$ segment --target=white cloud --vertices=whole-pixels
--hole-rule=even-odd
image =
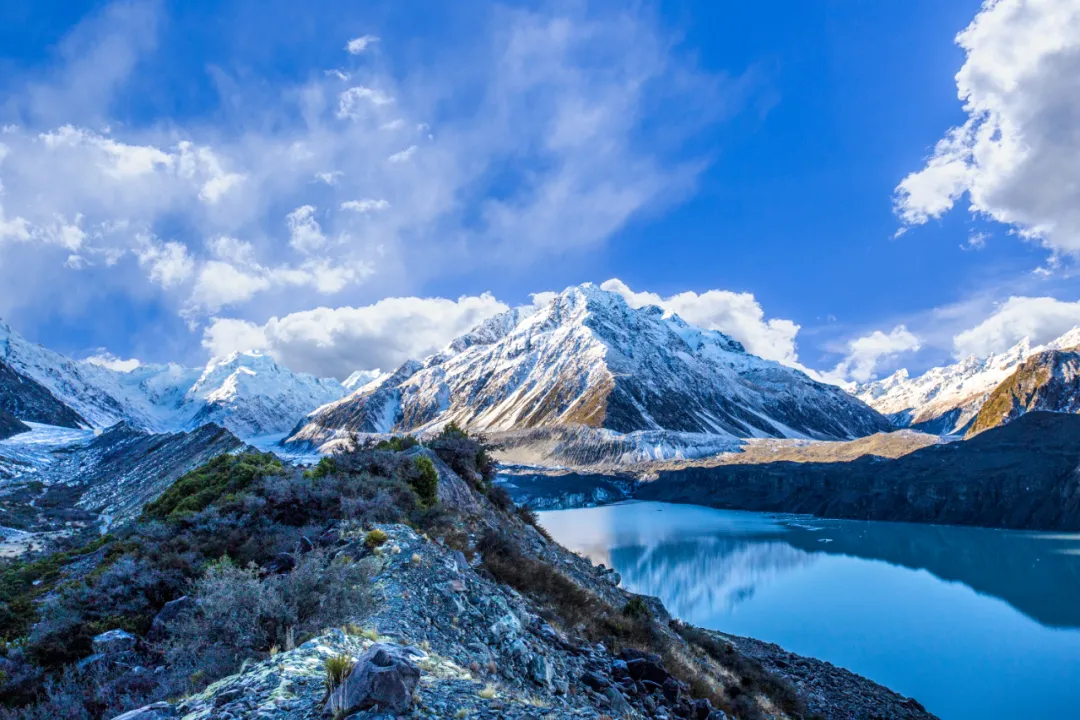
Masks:
[[[385,93],[379,90],[362,86],[348,88],[348,89],[340,93],[337,116],[341,118],[360,119],[367,117],[372,108],[391,104],[394,100]]]
[[[344,379],[354,371],[384,367],[396,367],[407,359],[423,357],[440,349],[453,339],[488,318],[509,308],[489,294],[453,299],[409,297],[387,298],[369,306],[330,308],[324,307],[273,318],[261,325],[237,319],[214,318],[204,333],[203,345],[214,356],[251,347],[266,350],[291,369]]]
[[[80,306],[71,298],[111,292],[145,303],[152,292],[192,323],[260,296],[278,314],[324,302],[320,295],[344,293],[341,303],[359,303],[380,292],[410,292],[466,264],[484,272],[596,248],[638,214],[662,208],[688,194],[705,165],[689,142],[696,132],[731,110],[729,100],[744,93],[701,71],[651,15],[634,11],[594,12],[576,4],[546,6],[536,11],[493,9],[489,21],[468,29],[467,49],[436,44],[422,72],[405,61],[350,68],[352,79],[314,67],[297,86],[268,85],[263,78],[215,73],[223,113],[121,122],[107,116],[116,95],[134,91],[127,78],[154,44],[161,6],[111,9],[76,30],[51,72],[12,79],[4,105],[24,124],[4,128],[0,185],[0,305],[53,307],[51,288],[66,286],[67,308]],[[246,256],[224,253],[220,238],[244,238]],[[12,282],[29,257],[37,271],[34,284]],[[76,276],[68,265],[112,270]],[[235,310],[246,317],[262,309],[251,305]],[[355,289],[374,275],[374,289]]]
[[[188,280],[194,274],[195,264],[189,255],[185,244],[173,241],[162,243],[151,237],[141,236],[140,247],[135,251],[141,265],[148,268],[148,274],[151,280],[166,288],[175,286]]]
[[[89,357],[85,358],[85,362],[98,366],[103,367],[120,372],[130,372],[140,367],[143,364],[137,359],[122,359],[102,348],[98,353]]]
[[[897,357],[901,354],[918,351],[921,346],[920,340],[903,325],[898,325],[887,334],[879,330],[848,342],[848,354],[831,372],[826,375],[826,379],[836,382],[851,381],[862,383],[867,382],[875,377],[875,372],[881,362]]]
[[[323,233],[319,224],[314,218],[315,207],[311,205],[303,205],[287,215],[287,221],[290,231],[290,244],[300,252],[307,254],[322,248],[328,240]]]
[[[388,157],[388,162],[393,163],[403,163],[409,161],[414,155],[418,149],[416,145],[412,145],[407,148]]]
[[[365,198],[365,199],[348,201],[341,203],[341,209],[365,214],[389,209],[390,203],[384,199]]]
[[[992,314],[976,326],[959,333],[955,337],[953,343],[956,357],[964,357],[971,355],[981,357],[1006,350],[1027,337],[1033,345],[1044,344],[1055,339],[1080,324],[1080,302],[1068,302],[1049,297],[1021,297],[1010,298],[998,306]]]
[[[356,55],[364,52],[373,44],[379,42],[380,38],[373,35],[365,35],[349,40],[346,46],[346,51],[350,54]]]
[[[949,211],[966,193],[972,210],[1014,227],[1025,237],[1036,238],[1055,252],[1080,254],[1080,167],[1075,160],[1080,154],[1080,135],[1074,131],[1080,108],[1080,5],[1074,0],[985,0],[981,11],[955,41],[966,51],[966,60],[956,76],[959,95],[969,119],[962,126],[953,128],[938,143],[923,169],[904,178],[896,192],[896,211],[907,225],[922,224]]]
[[[601,284],[602,289],[620,293],[632,307],[655,305],[675,313],[690,323],[703,328],[722,331],[742,343],[753,354],[799,368],[795,339],[800,326],[787,319],[765,319],[764,310],[751,293],[737,293],[724,290],[710,290],[703,293],[685,292],[664,298],[655,293],[635,292],[619,279],[611,279]]]

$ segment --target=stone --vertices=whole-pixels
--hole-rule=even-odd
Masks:
[[[632,707],[618,690],[613,687],[608,687],[603,692],[604,696],[609,700],[611,712],[617,717],[631,717],[635,714]]]
[[[527,666],[530,676],[534,682],[545,687],[550,687],[553,676],[553,670],[551,665],[543,655],[537,654],[533,654],[529,659]]]
[[[149,635],[153,640],[164,636],[168,626],[181,616],[195,609],[196,603],[194,599],[186,595],[165,604],[154,618]]]
[[[673,677],[669,677],[662,683],[662,690],[666,699],[672,703],[677,703],[680,697],[681,689],[679,682]]]
[[[709,720],[713,712],[710,701],[706,698],[701,698],[703,699],[694,700],[691,705],[692,711],[692,717],[696,720]]]
[[[301,537],[298,543],[298,552],[301,554],[305,554],[315,549],[315,544],[311,540],[305,536],[301,536]]]
[[[134,650],[138,642],[135,636],[121,629],[114,629],[98,635],[93,638],[92,643],[93,653],[98,654],[107,655],[120,653]]]
[[[177,717],[176,710],[166,702],[159,702],[126,712],[113,718],[113,720],[166,720]]]
[[[586,686],[598,692],[601,692],[611,685],[608,680],[599,674],[592,671],[587,671],[582,675],[581,680]]]
[[[353,669],[343,683],[329,697],[324,708],[324,715],[343,716],[360,710],[371,710],[388,711],[400,714],[409,710],[413,702],[413,693],[422,674],[411,658],[422,654],[418,651],[389,643],[375,643],[358,659]]]
[[[629,671],[627,663],[625,661],[616,659],[611,663],[611,671],[612,677],[618,680],[629,677]]]

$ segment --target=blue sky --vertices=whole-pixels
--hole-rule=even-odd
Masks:
[[[1001,351],[1025,335],[1044,342],[1080,321],[1072,264],[1080,243],[1076,114],[1080,92],[1056,79],[1075,64],[1079,11],[1071,0],[773,2],[336,2],[11,2],[0,7],[0,183],[0,315],[27,337],[79,357],[105,352],[142,361],[200,363],[210,355],[250,345],[264,347],[299,369],[328,374],[392,364],[437,346],[488,314],[578,282],[611,280],[633,302],[661,301],[695,322],[732,333],[756,352],[844,380],[866,380],[905,365],[915,371],[965,353]]]

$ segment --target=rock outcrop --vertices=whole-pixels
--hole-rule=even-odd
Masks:
[[[1080,351],[1049,350],[1031,356],[1020,365],[1012,376],[997,386],[984,403],[967,432],[968,437],[1012,421],[1024,414],[1038,410],[1074,414],[1080,411]]]

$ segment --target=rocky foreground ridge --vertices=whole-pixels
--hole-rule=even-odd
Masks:
[[[267,454],[224,455],[174,483],[135,518],[108,536],[62,553],[5,566],[0,574],[0,634],[9,642],[0,649],[0,719],[57,717],[137,720],[275,718],[693,718],[701,720],[777,718],[931,718],[917,703],[835,667],[676,622],[657,601],[623,591],[617,575],[561,548],[491,482],[493,469],[484,447],[450,430],[422,447],[404,438],[333,457],[308,470],[287,467]]]

